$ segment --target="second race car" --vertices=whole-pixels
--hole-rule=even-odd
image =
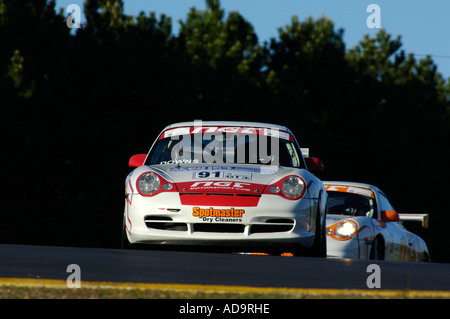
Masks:
[[[361,183],[324,181],[324,184],[328,193],[327,212],[327,241],[328,257],[333,257],[357,259],[387,260],[398,261],[430,261],[429,251],[424,240],[406,229],[402,224],[402,220],[415,221],[421,221],[423,227],[428,227],[428,214],[398,214],[393,207],[384,193],[375,186]]]

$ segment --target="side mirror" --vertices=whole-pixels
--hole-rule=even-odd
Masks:
[[[324,166],[322,161],[318,158],[312,157],[306,157],[305,160],[307,166],[307,170],[311,172],[318,171],[322,171],[324,170]]]
[[[139,167],[143,165],[144,165],[145,160],[147,156],[147,154],[138,154],[132,156],[129,161],[129,167]]]
[[[397,212],[392,210],[384,210],[382,211],[381,212],[381,220],[384,222],[396,222],[401,221]]]

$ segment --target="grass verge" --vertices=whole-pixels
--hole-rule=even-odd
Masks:
[[[0,298],[5,299],[187,299],[320,299],[450,299],[450,292],[444,291],[411,291],[374,289],[370,290],[348,289],[312,289],[290,288],[268,288],[233,286],[174,284],[115,283],[109,282],[81,282],[80,288],[68,288],[65,280],[30,279],[16,278],[0,278]]]

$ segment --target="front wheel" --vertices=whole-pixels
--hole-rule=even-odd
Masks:
[[[380,237],[379,236],[374,239],[370,253],[370,259],[373,260],[384,260],[384,240]]]
[[[126,229],[125,220],[123,220],[122,232],[121,243],[121,249],[130,249],[131,247],[131,246],[126,233]]]
[[[316,226],[314,242],[310,250],[310,254],[312,257],[316,257],[327,258],[327,243],[326,238],[325,215],[322,221],[321,214],[321,198],[319,198],[319,203],[317,207],[316,220]],[[326,211],[323,212],[324,216]]]
[[[319,223],[316,227],[315,237],[313,245],[311,248],[311,256],[316,257],[326,258],[327,256],[327,250],[326,241],[325,228],[323,224]],[[320,217],[319,215],[319,219],[320,221]]]
[[[423,254],[420,261],[423,262],[431,262],[431,261],[427,253],[423,253]]]

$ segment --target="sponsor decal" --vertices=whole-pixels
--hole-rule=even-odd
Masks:
[[[198,164],[198,160],[196,159],[176,159],[174,160],[163,161],[159,163],[162,165],[166,165],[181,164]]]
[[[243,180],[251,180],[253,174],[249,173],[242,173],[238,172],[238,173],[233,172],[215,171],[212,172],[208,171],[201,171],[199,172],[194,172],[193,175],[193,179],[199,179],[220,178],[226,179]]]
[[[191,191],[200,190],[207,190],[211,191],[218,190],[224,191],[222,190],[235,191],[242,191],[249,192],[252,190],[248,187],[253,184],[249,183],[240,182],[224,181],[218,181],[214,182],[212,181],[208,182],[200,181],[199,182],[195,182],[191,184],[190,189]]]
[[[193,134],[216,133],[248,134],[255,135],[261,135],[279,138],[286,140],[293,140],[289,133],[275,129],[263,128],[241,127],[217,127],[200,126],[196,127],[185,127],[170,129],[164,132],[160,137],[160,139],[183,135]]]
[[[242,222],[242,218],[245,213],[245,210],[232,208],[228,209],[216,209],[212,207],[203,209],[199,207],[193,207],[192,215],[207,222]]]
[[[223,187],[238,188],[242,188],[246,186],[251,185],[250,183],[237,182],[221,181],[214,182],[210,181],[212,182],[196,182],[191,185],[191,188],[198,187]]]
[[[375,198],[375,197],[374,193],[370,190],[357,187],[346,186],[326,185],[325,188],[328,191],[344,192],[357,194],[373,198]]]

